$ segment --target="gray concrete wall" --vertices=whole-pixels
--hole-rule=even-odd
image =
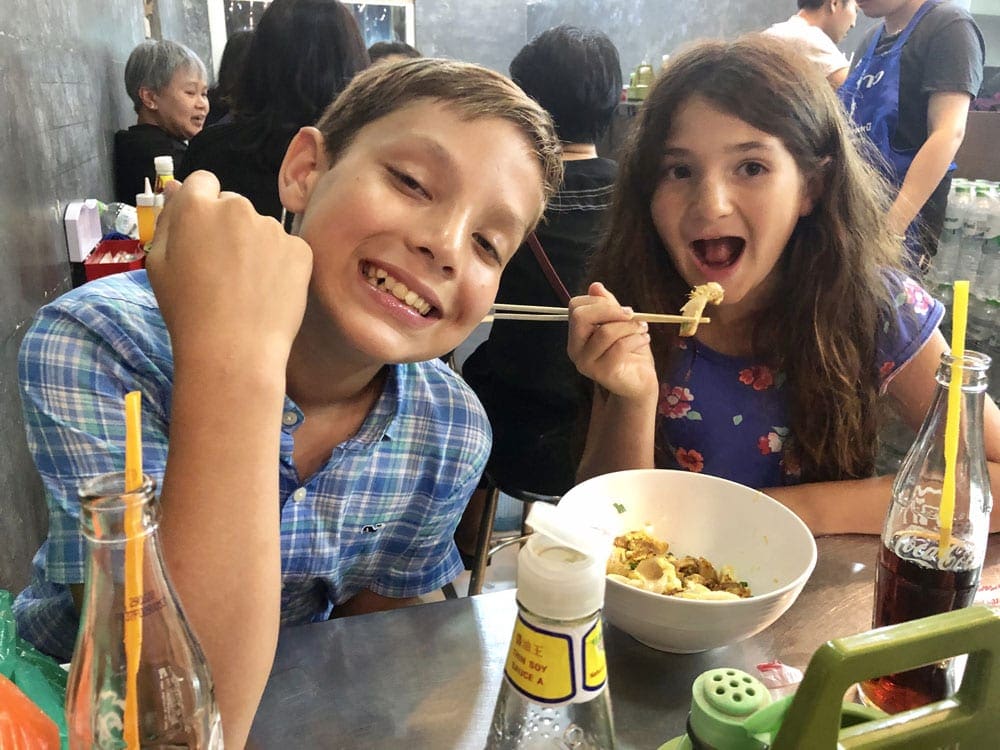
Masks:
[[[90,196],[107,197],[112,193],[111,147],[113,132],[134,118],[121,82],[126,58],[143,33],[139,0],[6,0],[0,19],[0,189],[0,447],[0,588],[17,589],[26,581],[30,559],[45,533],[47,521],[38,478],[25,446],[16,374],[16,354],[26,327],[37,307],[69,288],[69,269],[62,218],[66,204],[73,199]]]
[[[526,42],[526,9],[525,0],[420,0],[415,5],[414,17],[416,46],[423,54],[473,62],[506,74],[511,59]]]
[[[45,534],[47,522],[40,484],[26,448],[17,386],[16,357],[23,334],[36,309],[71,286],[62,216],[68,202],[88,196],[109,200],[112,194],[112,147],[114,131],[134,123],[135,117],[121,82],[127,56],[143,36],[142,1],[134,0],[4,0],[0,20],[0,184],[0,588],[18,590],[27,580],[31,557]],[[159,0],[165,37],[185,42],[211,63],[206,0]]]
[[[796,9],[795,0],[526,0],[420,0],[415,7],[416,44],[425,54],[472,61],[506,73],[511,59],[528,40],[552,26],[566,24],[603,30],[615,42],[621,56],[624,80],[628,81],[628,73],[646,59],[658,69],[662,55],[671,53],[687,42],[702,38],[732,38],[742,33],[763,29],[775,22],[787,19]],[[840,46],[849,56],[863,33],[874,22],[859,14],[858,24]]]
[[[564,23],[599,29],[608,34],[618,47],[626,83],[630,71],[645,59],[658,70],[663,54],[671,54],[687,43],[703,38],[718,38],[731,39],[743,33],[762,30],[774,23],[785,20],[797,10],[796,0],[530,0],[527,7],[527,34],[529,39],[550,27]],[[865,32],[875,22],[859,13],[857,25],[839,45],[849,57]]]
[[[702,38],[732,38],[742,33],[762,29],[777,21],[786,19],[796,8],[794,0],[651,0],[538,0],[528,4],[527,34],[531,37],[548,28],[563,23],[600,29],[609,35],[617,46],[626,75],[644,60],[659,68],[662,55],[672,53],[685,43]]]
[[[207,4],[210,0],[158,0],[158,7],[161,35],[162,39],[184,43],[200,56],[207,68],[210,80],[216,66],[212,56]],[[130,0],[119,0],[124,3]],[[141,0],[134,0],[137,4]]]
[[[984,15],[976,14],[974,17],[982,32],[986,46],[986,55],[985,64],[988,66],[1000,66],[1000,15]]]

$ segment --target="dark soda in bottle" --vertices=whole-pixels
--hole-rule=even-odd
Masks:
[[[952,545],[944,561],[938,561],[938,538],[919,532],[897,534],[893,539],[891,548],[881,545],[876,573],[876,593],[873,626],[879,627],[966,607],[972,603],[979,583],[979,568],[974,566],[975,552],[965,545]],[[946,661],[867,681],[863,685],[864,695],[891,714],[928,704],[953,693],[956,688],[953,671]]]
[[[991,500],[983,437],[983,412],[990,357],[967,350],[962,361],[958,452],[955,468],[955,505],[950,533],[942,544],[940,508],[945,469],[944,440],[948,395],[954,359],[945,353],[936,375],[937,389],[933,402],[895,480],[892,500],[885,522],[877,565],[873,627],[882,627],[970,606],[976,593],[987,544]],[[892,714],[944,699],[956,690],[954,659],[863,682],[860,687],[865,700]]]

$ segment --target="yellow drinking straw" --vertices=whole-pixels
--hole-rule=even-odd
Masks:
[[[969,281],[954,281],[952,337],[951,342],[951,355],[952,359],[947,404],[944,447],[945,457],[945,468],[940,509],[939,525],[940,529],[938,552],[938,561],[943,561],[949,549],[955,503],[956,468],[961,414],[961,404],[969,287]]]
[[[140,750],[138,722],[137,697],[137,677],[142,641],[143,571],[142,505],[130,499],[125,511],[126,544],[125,557],[125,598],[124,641],[126,661],[126,681],[124,727],[124,738],[129,750]],[[133,391],[125,395],[126,429],[126,450],[125,493],[137,492],[143,485],[141,426],[141,392]]]

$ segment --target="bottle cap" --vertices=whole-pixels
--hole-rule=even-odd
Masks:
[[[155,205],[155,195],[152,190],[150,185],[149,178],[145,178],[144,192],[136,195],[136,207],[151,207]]]
[[[692,687],[692,700],[689,722],[690,729],[703,744],[712,747],[724,747],[730,750],[759,750],[762,746],[747,730],[744,724],[751,715],[773,703],[768,690],[759,680],[743,671],[735,668],[719,668],[703,672],[695,681]],[[778,712],[776,716],[769,711],[766,719],[757,723],[762,726],[756,731],[773,728],[774,721],[780,722],[783,712]],[[786,709],[791,698],[781,703]]]
[[[173,174],[174,165],[173,162],[173,157],[165,155],[166,156],[160,156],[154,157],[154,168],[157,174]]]
[[[582,618],[599,610],[603,607],[607,558],[610,553],[611,538],[600,530],[583,525],[578,519],[559,507],[540,503],[534,505],[526,521],[535,531],[520,552],[518,558],[517,578],[519,603],[531,612],[542,617],[565,620]]]

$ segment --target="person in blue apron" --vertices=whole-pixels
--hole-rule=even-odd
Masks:
[[[981,84],[985,47],[980,31],[967,11],[942,0],[858,0],[858,6],[867,17],[883,18],[885,22],[871,30],[856,51],[854,67],[838,93],[856,127],[865,133],[880,156],[871,157],[898,191],[888,216],[889,225],[898,235],[906,237],[906,248],[914,269],[924,269],[937,249],[955,156],[963,140],[969,104]]]

